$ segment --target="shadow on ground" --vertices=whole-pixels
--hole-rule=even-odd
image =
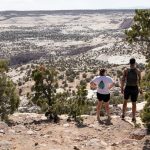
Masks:
[[[147,139],[144,144],[143,150],[150,150],[150,140],[148,139]]]

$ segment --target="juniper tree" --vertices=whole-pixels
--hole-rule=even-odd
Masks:
[[[47,68],[43,65],[42,65],[38,67],[32,72],[32,77],[35,82],[34,86],[32,87],[32,91],[34,91],[34,95],[32,99],[33,103],[41,107],[41,109],[43,112],[47,111],[45,115],[49,117],[50,119],[54,119],[56,121],[58,119],[57,114],[54,107],[53,107],[56,101],[56,85],[58,84],[57,81],[57,74],[56,70],[52,67],[47,67]]]
[[[19,105],[19,97],[16,91],[16,87],[14,83],[6,76],[6,72],[8,69],[8,62],[4,60],[0,60],[0,116],[1,120],[8,121],[8,116],[9,114],[13,114],[18,107]]]
[[[146,55],[147,59],[150,59],[150,10],[136,10],[135,13],[134,19],[134,23],[131,27],[131,28],[125,31],[126,36],[126,40],[130,43],[135,43],[139,45],[143,51],[142,52]]]

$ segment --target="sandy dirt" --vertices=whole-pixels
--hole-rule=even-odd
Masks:
[[[130,133],[136,130],[130,123],[121,120],[119,116],[114,116],[112,120],[108,123],[105,117],[102,118],[103,124],[99,124],[95,119],[95,116],[84,116],[84,126],[78,126],[73,122],[66,122],[66,116],[61,116],[60,123],[54,124],[56,123],[48,122],[43,115],[33,114],[21,114],[17,113],[10,117],[14,120],[14,125],[10,127],[6,127],[3,134],[0,134],[0,149],[3,150],[9,149],[10,150],[68,150],[92,150],[90,149],[97,150],[131,150],[129,149],[136,150],[141,150],[144,146],[146,140],[150,139],[150,136],[147,136],[141,140],[130,139]]]

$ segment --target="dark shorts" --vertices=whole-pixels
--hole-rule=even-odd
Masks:
[[[124,99],[127,100],[128,100],[130,97],[132,102],[136,102],[138,97],[139,89],[138,91],[138,86],[126,86],[124,92]]]
[[[97,93],[97,99],[100,101],[108,102],[110,99],[110,94],[103,94]]]

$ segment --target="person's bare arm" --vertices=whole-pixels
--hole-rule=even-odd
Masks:
[[[141,74],[140,70],[138,70],[138,74],[139,82],[139,86],[141,86]]]
[[[141,72],[142,71],[138,70],[138,81],[139,87],[139,91],[142,95],[143,91],[142,93],[141,82]]]
[[[114,81],[111,85],[110,83],[109,89],[110,89],[115,85]]]
[[[94,82],[90,82],[90,87],[92,90],[96,89],[96,85],[97,86]]]
[[[124,93],[124,86],[126,78],[126,71],[128,70],[124,70],[122,79],[121,80],[121,93]]]

